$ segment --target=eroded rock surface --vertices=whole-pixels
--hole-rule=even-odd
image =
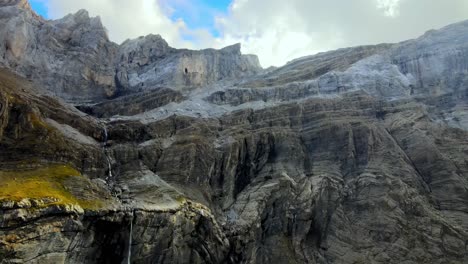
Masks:
[[[468,22],[461,22],[402,43],[349,48],[297,59],[278,69],[261,70],[255,57],[241,55],[237,45],[220,50],[189,51],[172,49],[160,36],[154,35],[126,41],[119,46],[108,41],[100,21],[81,11],[57,21],[44,21],[31,11],[26,1],[1,1],[0,23],[11,26],[0,28],[0,40],[6,43],[2,63],[7,69],[0,70],[0,263],[372,263],[468,263],[468,71]],[[36,58],[46,55],[50,67],[61,55],[69,61],[69,68],[40,67]],[[35,46],[17,44],[34,36]],[[78,109],[69,104],[67,100],[80,100]],[[25,20],[25,34],[15,30]],[[94,79],[82,74],[88,66]],[[54,34],[40,35],[45,28]],[[102,76],[113,76],[108,83]],[[57,43],[53,50],[47,43]]]
[[[199,51],[185,50],[177,50],[169,46],[161,36],[151,35],[137,39],[125,41],[121,46],[119,54],[116,79],[122,87],[126,87],[123,90],[137,91],[153,89],[163,86],[173,87],[177,89],[189,89],[198,88],[209,85],[222,80],[234,80],[261,72],[261,68],[257,57],[252,55],[242,55],[240,49],[240,44],[233,45],[219,50],[215,50],[211,49]]]
[[[88,11],[82,10],[58,20],[45,20],[34,13],[26,0],[5,0],[0,2],[0,43],[0,65],[12,69],[19,74],[35,81],[52,94],[69,101],[78,102],[97,101],[127,93],[170,86],[176,90],[198,88],[225,79],[231,80],[255,74],[261,71],[257,56],[241,55],[239,44],[219,50],[210,49],[201,51],[179,50],[169,47],[165,40],[158,35],[151,35],[133,40],[128,40],[119,45],[110,41],[99,17],[89,17]]]

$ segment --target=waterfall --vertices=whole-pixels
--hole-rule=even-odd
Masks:
[[[128,251],[127,264],[131,264],[132,245],[133,231],[134,211],[133,213],[132,211],[132,217],[130,223],[130,229],[128,245]]]
[[[107,154],[106,152],[105,154],[108,165],[108,178],[112,178],[113,177],[112,172],[111,160],[110,159],[108,155]]]
[[[103,128],[103,132],[104,136],[103,141],[103,148],[104,154],[106,158],[108,166],[108,175],[107,179],[109,179],[113,177],[112,172],[111,160],[108,154],[107,153],[106,149],[108,138],[108,133],[106,125],[104,125]]]
[[[103,128],[104,134],[104,138],[103,143],[104,147],[106,146],[108,138],[108,133],[107,128],[105,125]]]

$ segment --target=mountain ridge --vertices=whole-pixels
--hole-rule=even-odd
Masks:
[[[85,9],[56,20],[42,20],[30,8],[28,1],[9,1],[3,9],[2,21],[3,27],[2,36],[7,45],[0,49],[0,63],[25,77],[34,79],[50,92],[70,101],[100,100],[113,97],[117,94],[140,89],[145,81],[138,77],[145,66],[161,77],[147,81],[146,86],[171,85],[179,89],[192,89],[226,78],[235,78],[261,71],[257,56],[241,55],[239,43],[220,50],[208,49],[200,51],[180,50],[172,48],[158,35],[151,35],[127,41],[119,45],[109,40],[106,31],[99,17],[91,18]],[[157,68],[161,64],[170,65],[171,69]],[[60,76],[61,84],[49,76]],[[208,66],[216,68],[208,70]]]
[[[58,20],[44,22],[29,12],[24,0],[0,1],[0,68],[0,263],[344,263],[468,263],[468,22],[464,21],[401,43],[354,47],[301,58],[276,69],[262,69],[255,57],[241,55],[239,44],[220,50],[191,51],[171,48],[161,36],[152,35],[125,42],[120,46],[109,41],[102,24],[82,11]]]

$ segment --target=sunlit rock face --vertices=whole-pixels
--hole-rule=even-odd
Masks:
[[[165,40],[158,35],[151,35],[134,40],[128,40],[121,45],[120,50],[117,69],[117,79],[119,83],[124,91],[139,91],[151,89],[156,89],[162,86],[168,86],[177,89],[192,89],[204,87],[223,80],[235,80],[244,77],[253,75],[261,71],[257,56],[247,55],[242,55],[240,51],[240,43],[220,50],[215,50],[211,49],[199,51],[185,50],[179,50],[169,47]]]
[[[21,75],[37,81],[52,94],[73,102],[97,101],[126,93],[158,88],[162,86],[170,86],[177,89],[190,89],[199,88],[226,79],[234,79],[255,74],[261,71],[257,57],[252,55],[241,55],[239,44],[219,50],[188,51],[171,48],[160,36],[152,35],[132,40],[128,40],[121,45],[109,41],[106,30],[103,26],[99,17],[91,18],[84,9],[57,20],[45,20],[38,16],[31,10],[27,0],[21,1],[2,1],[0,15],[1,34],[0,62],[3,66],[10,68]]]
[[[15,1],[8,1],[1,9],[0,14],[1,34],[0,32],[1,41],[6,44],[0,47],[0,63],[22,75],[35,80],[46,88],[50,93],[69,100],[88,100],[94,98],[102,98],[115,94],[115,89],[113,59],[117,51],[117,45],[110,42],[99,18],[90,18],[87,12],[83,10],[55,21],[46,21],[36,15],[24,1],[18,1],[18,5],[10,5]]]
[[[4,68],[0,70],[0,260],[6,263],[369,263],[468,263],[468,217],[468,56],[468,22],[461,22],[402,43],[347,48],[296,59],[280,68],[262,70],[255,56],[242,55],[238,44],[219,50],[190,51],[173,49],[161,36],[151,35],[117,44],[110,43],[101,22],[82,11],[56,21],[45,21],[32,12],[27,1],[0,1],[0,62]]]

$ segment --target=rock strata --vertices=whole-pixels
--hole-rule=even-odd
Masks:
[[[5,68],[0,70],[0,263],[382,263],[468,263],[468,70],[468,22],[462,22],[429,32],[419,38],[401,43],[348,48],[296,59],[282,67],[262,70],[255,56],[241,55],[239,44],[219,50],[192,51],[173,49],[159,35],[151,35],[117,44],[110,42],[100,21],[81,11],[58,20],[47,21],[34,14],[26,1],[0,1],[0,63]]]
[[[81,10],[57,20],[45,20],[34,13],[27,0],[5,1],[0,2],[0,42],[5,44],[0,46],[0,64],[29,79],[33,79],[50,93],[68,101],[79,102],[96,101],[117,96],[123,94],[169,86],[178,90],[198,88],[225,79],[235,79],[255,74],[261,71],[257,57],[252,55],[241,55],[239,44],[216,51],[211,49],[201,51],[179,50],[170,47],[160,35],[151,35],[132,40],[128,40],[119,45],[110,41],[99,17],[90,17],[87,11]]]

